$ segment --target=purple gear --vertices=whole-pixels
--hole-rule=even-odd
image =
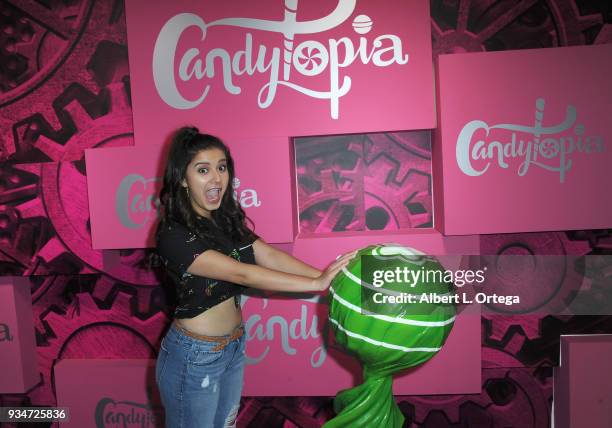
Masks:
[[[467,0],[457,1],[439,0],[432,2],[432,32],[434,57],[442,53],[466,52],[575,45],[586,44],[585,31],[596,27],[602,23],[601,17],[596,15],[581,15],[574,1],[570,0],[548,0],[541,2],[534,0],[522,0],[508,8],[508,2],[493,0],[475,1]]]

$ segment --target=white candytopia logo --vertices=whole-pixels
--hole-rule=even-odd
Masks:
[[[159,209],[160,203],[158,195],[154,191],[153,183],[161,180],[161,177],[146,178],[139,174],[128,174],[121,182],[115,194],[115,211],[121,223],[124,227],[133,229],[139,228],[153,220],[159,215]],[[151,183],[150,187],[147,185]]]
[[[325,17],[309,21],[297,21],[297,0],[285,0],[284,19],[279,21],[250,18],[225,18],[207,23],[198,15],[190,13],[181,13],[168,20],[159,33],[153,52],[153,76],[158,93],[165,103],[177,109],[191,109],[203,103],[211,88],[210,82],[219,71],[222,75],[224,87],[229,94],[236,95],[241,94],[241,88],[235,84],[234,79],[243,75],[266,74],[268,82],[260,88],[257,101],[260,108],[267,108],[273,103],[279,85],[317,99],[328,99],[330,103],[330,116],[334,119],[339,118],[339,99],[350,91],[352,82],[348,75],[340,76],[340,71],[357,61],[382,68],[394,64],[405,65],[408,61],[408,54],[402,52],[402,40],[394,34],[382,34],[371,40],[363,36],[369,32],[374,24],[367,15],[359,15],[353,19],[352,27],[357,34],[361,35],[357,46],[347,37],[326,40],[326,44],[313,40],[305,40],[294,47],[294,35],[299,34],[316,34],[335,28],[351,17],[356,5],[356,0],[339,0],[335,10]],[[203,46],[208,32],[220,26],[271,32],[282,35],[277,46],[253,45],[253,33],[245,32],[243,49],[231,53],[221,47],[192,47],[186,50],[180,58],[176,57],[177,45],[183,33],[190,27],[197,27],[201,33],[201,41]],[[302,86],[291,81],[292,70],[307,78],[327,72],[329,76],[329,90],[321,91]],[[184,82],[202,81],[201,93],[197,99],[186,99],[178,90],[175,74],[178,68],[178,79]],[[365,86],[369,82],[359,82]]]
[[[274,345],[278,345],[286,355],[295,356],[303,346],[297,345],[301,342],[308,342],[312,345],[316,345],[315,349],[309,349],[311,367],[316,368],[321,367],[327,356],[326,347],[320,338],[318,327],[319,320],[314,303],[319,302],[319,296],[308,299],[301,299],[300,311],[289,318],[278,314],[269,316],[271,314],[266,312],[268,301],[267,297],[254,300],[261,302],[262,306],[258,311],[249,316],[245,324],[245,329],[248,341],[254,341],[266,344],[255,347],[260,350],[258,355],[247,354],[247,364],[256,364],[262,361],[268,356]],[[243,296],[241,302],[243,307],[250,298],[249,296]],[[273,309],[267,308],[273,313]]]
[[[490,126],[484,121],[474,120],[466,124],[462,129],[457,139],[456,152],[457,163],[462,172],[470,176],[479,176],[485,173],[492,163],[496,163],[500,168],[508,169],[508,159],[521,159],[517,172],[519,176],[524,176],[533,165],[559,174],[560,183],[565,182],[566,174],[571,168],[573,160],[568,158],[573,154],[583,154],[602,153],[605,149],[603,138],[599,136],[586,136],[584,124],[575,124],[577,116],[576,107],[567,105],[566,117],[563,122],[555,126],[546,127],[542,126],[545,104],[545,100],[541,98],[536,100],[535,126],[512,124],[499,124]],[[500,131],[505,140],[497,141],[490,134],[495,129],[495,138],[499,138]],[[479,161],[480,169],[474,166],[473,161]]]
[[[261,205],[261,201],[259,200],[258,195],[255,189],[248,189],[238,190],[241,184],[240,180],[238,178],[234,178],[232,184],[233,192],[233,196],[235,200],[239,202],[242,208],[259,207]]]
[[[158,181],[162,181],[161,177],[146,178],[139,174],[128,174],[123,179],[117,189],[115,196],[115,211],[120,222],[124,227],[133,229],[140,228],[154,220],[159,216],[160,204],[159,196],[155,192],[153,184]],[[241,183],[238,178],[234,178],[232,185],[233,198],[244,208],[256,208],[261,206],[261,202],[255,189],[248,188],[239,190]],[[151,183],[150,187],[147,186]]]

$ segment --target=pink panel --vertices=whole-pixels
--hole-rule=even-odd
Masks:
[[[141,248],[154,246],[154,233],[157,222],[157,204],[165,160],[164,151],[168,146],[148,146],[142,147],[107,148],[87,150],[86,155],[89,201],[93,249]],[[252,138],[226,141],[232,152],[236,167],[236,179],[233,188],[245,211],[255,224],[255,231],[266,240],[272,242],[291,242],[294,235],[293,214],[290,175],[290,148],[287,138],[277,138],[257,139]]]
[[[2,368],[2,374],[0,378],[0,393],[22,393],[26,392],[40,381],[37,364],[36,343],[35,339],[30,288],[27,278],[17,277],[0,277],[0,360]]]
[[[610,382],[610,362],[612,358],[612,335],[579,335],[561,336],[560,366],[555,368],[554,381],[554,426],[558,428],[582,427],[597,428],[609,428],[612,424],[612,386]]]
[[[425,0],[388,0],[382,8],[377,0],[297,1],[261,1],[239,0],[230,2],[183,0],[171,2],[152,2],[145,0],[126,1],[135,139],[136,145],[158,144],[178,125],[192,122],[208,132],[225,137],[296,136],[430,128],[435,127],[429,2]],[[383,104],[385,108],[382,115],[375,107]]]
[[[84,427],[121,426],[125,423],[143,426],[159,426],[163,420],[162,409],[157,393],[154,376],[155,361],[143,359],[124,360],[112,359],[65,359],[58,362],[54,369],[57,403],[58,407],[68,407],[70,412],[70,420],[59,426],[80,428]]]
[[[606,197],[612,172],[609,166],[612,162],[612,123],[608,117],[612,107],[612,83],[607,72],[612,66],[612,45],[591,46],[469,54],[443,55],[439,57],[439,87],[438,100],[440,121],[434,145],[434,199],[436,203],[436,227],[448,234],[496,233],[605,228],[612,226],[612,200]]]
[[[294,296],[263,299],[248,297],[244,307],[244,318],[248,334],[247,354],[253,364],[247,365],[244,395],[251,396],[280,395],[318,396],[335,395],[339,390],[353,386],[360,379],[361,371],[357,360],[332,346],[325,351],[322,332],[327,332],[327,305],[320,303],[318,297],[306,296],[301,301]],[[394,383],[394,392],[399,395],[479,393],[481,388],[480,314],[476,306],[469,312],[459,316],[443,350],[428,363],[408,374],[399,377]],[[400,234],[355,235],[339,234],[324,238],[298,238],[293,247],[293,255],[318,267],[324,267],[339,254],[374,243],[394,242],[420,249],[430,254],[478,254],[478,237],[456,237],[446,238],[434,231],[423,231],[422,233]]]
[[[154,246],[154,234],[157,221],[156,205],[161,184],[161,177],[163,173],[163,155],[161,145],[146,149],[134,147],[91,149],[85,151],[92,243],[93,249],[141,248]]]

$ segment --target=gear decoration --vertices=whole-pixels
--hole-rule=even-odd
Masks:
[[[406,417],[407,426],[446,428],[459,426],[476,427],[488,427],[492,426],[536,428],[550,426],[550,412],[552,397],[552,369],[544,370],[536,368],[490,368],[483,370],[482,392],[478,394],[397,397],[398,404]]]
[[[91,247],[85,171],[81,162],[40,163],[14,165],[13,170],[28,176],[30,181],[24,185],[21,197],[14,199],[11,207],[19,216],[12,222],[17,228],[23,222],[38,222],[46,227],[45,232],[38,235],[41,241],[34,250],[22,256],[21,271],[33,274],[61,273],[66,274],[80,274],[103,273],[113,279],[99,281],[94,293],[97,298],[105,300],[120,288],[126,291],[126,284],[136,292],[140,313],[149,314],[162,293],[158,286],[157,274],[146,264],[147,250],[94,251]],[[131,122],[131,109],[126,88],[123,83],[110,83],[101,93],[108,110],[106,114],[94,119],[77,99],[67,105],[67,109],[78,126],[71,138],[63,145],[41,136],[37,146],[51,157],[64,158],[82,157],[83,149],[94,147],[112,147],[133,145]],[[114,256],[118,263],[107,263]],[[29,199],[22,202],[26,193]],[[12,194],[21,189],[17,188]]]
[[[238,426],[251,427],[285,427],[318,428],[333,415],[331,407],[331,399],[324,397],[249,397],[251,398],[243,397],[241,403],[240,412],[237,419]]]
[[[612,317],[608,316],[545,316],[539,322],[539,336],[534,339],[527,339],[518,325],[512,325],[501,340],[495,340],[487,337],[490,332],[490,328],[486,322],[483,331],[484,341],[483,346],[503,351],[508,355],[512,355],[526,367],[559,365],[559,336],[563,334],[612,334]],[[512,345],[512,341],[517,341],[518,335],[520,346]]]
[[[584,287],[588,291],[582,291],[572,302],[571,308],[575,313],[582,314],[591,314],[596,315],[609,313],[612,303],[612,251],[608,250],[602,250],[603,254],[595,254],[587,260],[585,284]]]
[[[7,83],[9,90],[0,96],[0,107],[3,111],[0,127],[0,160],[15,162],[29,162],[75,160],[82,156],[82,151],[77,158],[54,157],[56,153],[45,153],[45,140],[37,141],[43,136],[65,143],[73,133],[75,120],[63,108],[62,94],[70,97],[75,88],[96,95],[108,82],[119,81],[123,76],[116,77],[108,68],[122,69],[127,75],[127,60],[118,58],[119,64],[113,64],[117,59],[107,54],[106,69],[100,71],[95,60],[100,51],[126,45],[126,33],[119,2],[107,1],[95,2],[83,0],[75,2],[52,2],[47,8],[35,2],[3,2],[2,7],[6,25],[16,34],[15,42],[4,42],[5,51],[8,45],[12,58],[21,65],[19,74]]]
[[[509,364],[504,358],[513,358],[513,365],[532,366],[539,365],[550,366],[558,363],[559,341],[559,334],[604,333],[612,333],[612,316],[587,316],[499,315],[488,313],[483,315],[483,354],[496,350],[495,354],[501,361],[495,361],[490,357],[482,361],[485,367]],[[582,231],[493,235],[481,236],[481,253],[486,254],[555,254],[584,255],[605,253],[606,238],[611,234],[603,229],[595,231]],[[610,268],[604,264],[597,270],[593,270],[594,278],[589,278],[594,284],[588,292],[581,291],[580,295],[589,298],[610,299]],[[552,298],[565,303],[573,298],[571,282],[562,283]],[[541,299],[547,299],[552,297],[545,293]],[[571,276],[571,269],[564,276]],[[599,243],[605,247],[598,247]]]
[[[510,315],[515,314],[535,314],[539,307],[558,313],[567,308],[582,284],[582,272],[576,271],[576,267],[570,266],[572,258],[567,259],[561,256],[584,255],[588,247],[577,242],[569,242],[563,233],[545,233],[533,233],[490,235],[484,235],[480,237],[481,261],[487,264],[487,280],[484,286],[494,292],[502,291],[507,294],[520,294],[521,302],[509,308],[501,304],[486,304],[487,308],[494,312]],[[548,255],[561,257],[546,257]]]
[[[117,280],[127,283],[153,285],[158,283],[153,271],[148,268],[143,261],[145,251],[135,250],[121,251],[122,263],[115,267],[104,261],[113,253],[92,250],[90,242],[86,185],[86,179],[79,164],[74,162],[30,164],[15,165],[15,169],[36,177],[36,188],[39,193],[36,197],[14,205],[4,206],[5,211],[17,213],[6,217],[13,222],[7,222],[7,229],[18,227],[15,223],[32,221],[39,218],[47,218],[56,235],[48,237],[35,256],[41,259],[38,263],[54,264],[54,271],[69,274],[78,273],[85,274],[102,272]],[[56,261],[67,253],[73,257],[63,268]]]
[[[100,275],[41,275],[41,276],[29,276],[35,331],[36,329],[37,342],[39,345],[46,344],[48,339],[54,335],[49,329],[48,325],[43,320],[46,314],[53,311],[54,312],[64,313],[73,300],[75,295],[82,292],[89,291],[95,287],[96,281],[99,281]]]
[[[601,229],[597,230],[584,230],[570,231],[566,232],[567,238],[571,241],[587,241],[588,244],[591,250],[588,254],[612,254],[612,229]]]
[[[553,232],[539,233],[481,235],[480,253],[484,255],[520,255],[522,261],[531,260],[537,264],[537,268],[526,266],[515,266],[514,269],[524,269],[532,272],[530,277],[535,285],[529,297],[529,303],[532,308],[545,304],[549,307],[555,306],[563,309],[573,296],[576,286],[581,287],[572,270],[553,262],[545,266],[545,258],[540,255],[583,255],[589,247],[580,241],[569,241],[563,233]],[[540,337],[540,323],[544,315],[537,313],[520,314],[520,310],[513,314],[513,307],[500,313],[495,313],[499,308],[493,306],[483,316],[483,331],[486,335],[486,343],[504,341],[503,349],[513,355],[519,353],[526,340]],[[493,275],[500,283],[499,287],[513,286],[511,277],[504,278],[503,267],[489,266],[487,277]],[[508,336],[509,331],[521,331],[519,335]]]
[[[360,163],[361,145],[345,137],[324,137],[320,138],[296,139],[296,159],[298,179],[298,197],[300,229],[304,233],[322,233],[341,230],[363,230],[363,195],[360,177],[362,168]]]
[[[364,190],[366,197],[366,224],[369,230],[395,230],[432,227],[431,151],[430,133],[425,130],[400,133],[369,134],[366,140],[365,159],[367,170],[364,180]]]
[[[463,1],[432,0],[431,5],[433,50],[434,56],[444,53],[489,51],[576,45],[588,44],[586,33],[599,30],[602,24],[602,18],[596,14],[582,15],[573,0],[546,0],[542,2],[535,0],[523,0],[512,3],[497,0]]]
[[[38,346],[38,362],[43,382],[28,394],[33,404],[55,406],[55,400],[52,373],[56,360],[66,358],[155,358],[157,349],[163,333],[168,324],[168,319],[161,311],[144,320],[134,316],[130,302],[130,295],[119,292],[109,308],[97,303],[89,293],[78,293],[66,308],[64,313],[51,311],[43,316],[43,321],[51,333],[46,344]]]
[[[13,205],[17,201],[25,203],[35,197],[38,192],[37,176],[26,171],[21,171],[7,164],[0,166],[0,244],[0,275],[27,275],[46,274],[52,272],[49,266],[41,265],[35,257],[47,240],[51,227],[48,221],[43,218],[24,219]]]
[[[336,231],[393,230],[432,226],[431,161],[431,149],[428,131],[330,137],[302,138],[296,140],[296,158],[298,178],[298,200],[301,233],[324,233]]]

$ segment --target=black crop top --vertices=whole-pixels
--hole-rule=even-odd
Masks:
[[[175,318],[192,318],[212,307],[228,299],[233,297],[237,306],[239,305],[239,295],[244,291],[245,287],[233,283],[190,274],[187,270],[197,256],[207,250],[212,249],[244,263],[256,264],[252,245],[254,241],[243,243],[239,245],[233,242],[218,229],[213,230],[216,236],[216,242],[204,241],[199,238],[186,227],[176,222],[167,222],[165,226],[160,232],[157,244],[157,251],[166,269],[168,275],[176,288],[178,301],[175,311]]]

